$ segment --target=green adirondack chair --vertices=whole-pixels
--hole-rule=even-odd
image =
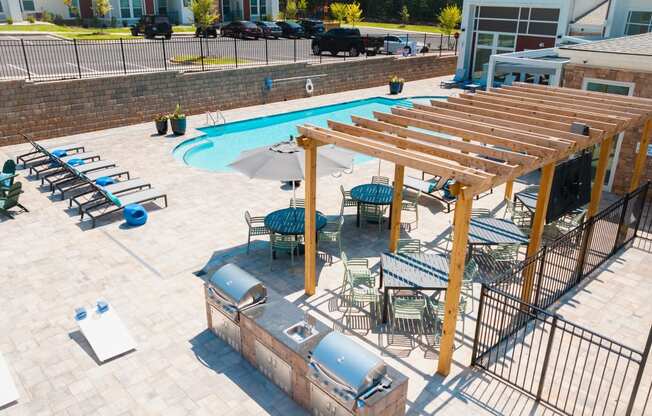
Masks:
[[[27,212],[29,211],[17,201],[19,201],[19,197],[22,192],[22,184],[19,182],[15,182],[9,189],[4,196],[0,196],[0,211],[11,218],[14,216],[8,210],[16,206]]]

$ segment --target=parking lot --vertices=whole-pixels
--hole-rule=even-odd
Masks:
[[[4,36],[0,38],[0,79],[17,79],[46,80],[103,76],[107,75],[174,70],[194,70],[223,69],[296,62],[307,62],[314,63],[354,59],[370,59],[374,57],[362,54],[355,58],[342,53],[334,57],[327,53],[317,56],[311,52],[311,39],[270,39],[248,40],[221,37],[202,39],[186,36],[179,36],[169,40],[148,40],[137,38],[133,40],[81,41],[66,40],[52,36]],[[413,36],[421,43],[425,40],[430,46],[431,53],[439,53],[440,35],[427,36]]]

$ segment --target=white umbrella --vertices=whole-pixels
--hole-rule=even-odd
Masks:
[[[285,181],[291,181],[293,185],[293,195],[295,192],[294,181],[303,180],[305,176],[305,151],[297,145],[295,141],[291,140],[242,152],[237,160],[227,166],[252,179],[261,179]],[[318,147],[317,156],[317,176],[323,176],[352,168],[354,153],[331,145],[326,145]]]

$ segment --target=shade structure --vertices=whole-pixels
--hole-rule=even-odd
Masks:
[[[238,159],[227,166],[252,179],[261,179],[285,181],[296,181],[304,179],[305,167],[305,154],[303,149],[297,145],[295,141],[291,140],[269,146],[243,151]],[[317,176],[323,176],[352,168],[354,153],[332,145],[321,146],[317,154],[318,160]]]

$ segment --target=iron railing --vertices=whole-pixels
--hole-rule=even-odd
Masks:
[[[647,183],[602,211],[591,219],[544,247],[535,255],[514,267],[500,277],[482,286],[472,357],[472,363],[535,397],[539,401],[567,414],[637,414],[644,414],[652,386],[640,388],[641,380],[652,380],[643,376],[652,338],[652,328],[645,351],[640,351],[565,320],[545,310],[616,253],[634,240],[644,219],[646,195],[651,184]],[[530,293],[529,302],[525,302],[524,292]]]
[[[40,81],[166,71],[202,71],[228,69],[255,66],[305,62],[314,64],[334,61],[370,59],[382,55],[389,49],[390,43],[385,43],[380,55],[362,54],[355,57],[343,52],[334,56],[326,52],[319,55],[312,54],[311,39],[272,39],[246,40],[226,37],[210,38],[196,38],[184,36],[171,39],[146,40],[142,39],[126,40],[121,39],[104,41],[52,39],[34,40],[0,40],[0,79],[24,79]],[[416,41],[417,49],[409,54],[431,54],[439,55],[456,53],[457,41],[454,37],[440,34],[422,34],[407,33],[398,35],[410,42]],[[398,54],[404,52],[400,49],[391,51]],[[390,35],[379,35],[384,40]]]

